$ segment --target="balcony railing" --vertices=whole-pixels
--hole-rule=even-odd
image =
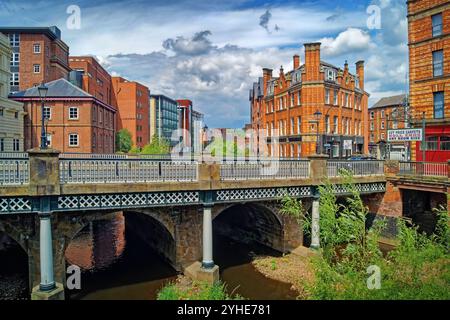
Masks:
[[[339,177],[342,170],[347,170],[353,174],[353,176],[371,176],[384,175],[384,162],[372,160],[368,161],[339,161],[331,160],[327,162],[327,169],[328,177]]]
[[[29,182],[29,165],[28,154],[24,153],[0,153],[0,186],[12,186],[28,184]]]
[[[235,180],[239,181],[248,180],[283,179],[304,179],[310,177],[310,162],[306,160],[252,160],[250,161],[237,161],[225,162],[220,164],[220,176],[221,180],[226,181]]]
[[[111,160],[93,159],[60,159],[60,180],[61,184],[79,184],[102,183],[136,183],[159,182],[189,182],[198,180],[198,163],[189,161],[162,161],[143,159],[115,159]]]
[[[419,162],[400,162],[399,170],[399,174],[404,175],[409,175],[427,177],[437,177],[444,178],[448,177],[448,163]]]

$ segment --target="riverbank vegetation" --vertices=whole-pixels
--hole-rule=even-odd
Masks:
[[[398,219],[398,246],[387,254],[382,253],[379,246],[379,238],[384,225],[383,221],[379,220],[367,231],[366,226],[366,218],[368,211],[363,202],[350,174],[342,172],[349,195],[343,204],[338,204],[332,185],[327,183],[319,188],[320,196],[320,235],[321,247],[320,254],[310,259],[315,273],[314,282],[305,282],[305,288],[308,299],[335,299],[450,299],[450,257],[449,253],[450,233],[448,214],[446,208],[438,208],[436,212],[438,219],[435,235],[429,236],[418,232],[417,227],[409,225],[402,219]],[[293,214],[297,219],[299,215],[306,221],[305,226],[310,226],[309,218],[301,212],[292,213],[292,199],[284,199],[282,213]],[[310,232],[305,227],[304,232]]]

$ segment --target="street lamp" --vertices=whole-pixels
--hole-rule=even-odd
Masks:
[[[40,86],[38,87],[38,91],[41,101],[41,138],[40,149],[42,150],[47,149],[47,137],[45,127],[45,119],[44,112],[45,102],[48,92],[48,87],[42,82]]]
[[[316,134],[317,132],[316,148],[316,152],[317,154],[321,154],[321,148],[319,142],[319,131],[320,119],[322,115],[322,114],[318,109],[314,114],[315,118],[316,116],[317,121]]]

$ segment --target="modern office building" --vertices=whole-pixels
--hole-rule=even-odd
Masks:
[[[285,73],[283,67],[280,68],[279,77],[273,77],[271,69],[263,68],[263,76],[253,84],[250,94],[252,126],[254,130],[265,130],[265,137],[257,136],[253,144],[257,145],[266,144],[266,140],[260,143],[260,139],[267,138],[267,154],[272,155],[277,154],[284,157],[304,157],[318,152],[327,154],[333,158],[347,157],[353,154],[368,154],[368,93],[364,91],[364,62],[359,60],[356,64],[356,73],[352,74],[346,61],[343,69],[322,61],[321,56],[320,43],[307,43],[305,47],[305,63],[301,65],[299,56],[295,55],[293,59],[293,70]],[[257,149],[252,151],[260,154],[265,151]]]
[[[0,33],[0,152],[22,152],[24,149],[24,114],[23,104],[12,100],[8,99],[8,94],[10,90],[10,59],[12,52],[8,37]]]
[[[5,33],[8,37],[13,51],[11,59],[11,70],[10,88],[11,92],[22,91],[38,85],[44,82],[50,82],[62,78],[67,78],[70,71],[69,62],[69,47],[61,40],[61,31],[55,26],[50,27],[0,27],[0,33]]]
[[[177,130],[179,122],[178,117],[178,104],[176,100],[168,97],[164,95],[150,95],[150,112],[149,116],[150,128],[150,133],[149,135],[151,140],[155,135],[161,139],[165,139],[172,146],[178,143],[178,140],[172,141],[172,137],[173,131]]]
[[[115,116],[116,110],[63,78],[45,84],[48,88],[44,111],[44,115],[48,146],[61,152],[78,153],[114,153],[115,145]],[[41,134],[41,101],[37,86],[12,94],[10,98],[24,104],[24,108],[26,112],[25,121],[25,149],[39,147]]]
[[[150,93],[149,88],[135,81],[129,81],[121,77],[112,77],[113,91],[113,104],[117,106],[117,130],[126,129],[131,133],[132,137],[133,145],[138,148],[142,148],[150,142]]]
[[[410,142],[388,142],[388,130],[393,129],[401,129],[408,128],[410,120],[408,110],[408,103],[406,94],[399,95],[381,98],[379,101],[369,108],[369,150],[371,154],[379,159],[406,160],[408,159],[409,147]]]
[[[414,127],[421,128],[425,125],[424,143],[417,141],[413,146],[412,159],[417,161],[446,162],[450,159],[450,67],[449,59],[450,51],[450,2],[446,0],[407,0],[408,12],[410,96],[410,108]]]

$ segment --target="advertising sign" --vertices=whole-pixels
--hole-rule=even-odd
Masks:
[[[391,142],[396,142],[417,141],[422,141],[422,130],[423,129],[420,128],[416,129],[404,129],[388,130],[388,141]]]

